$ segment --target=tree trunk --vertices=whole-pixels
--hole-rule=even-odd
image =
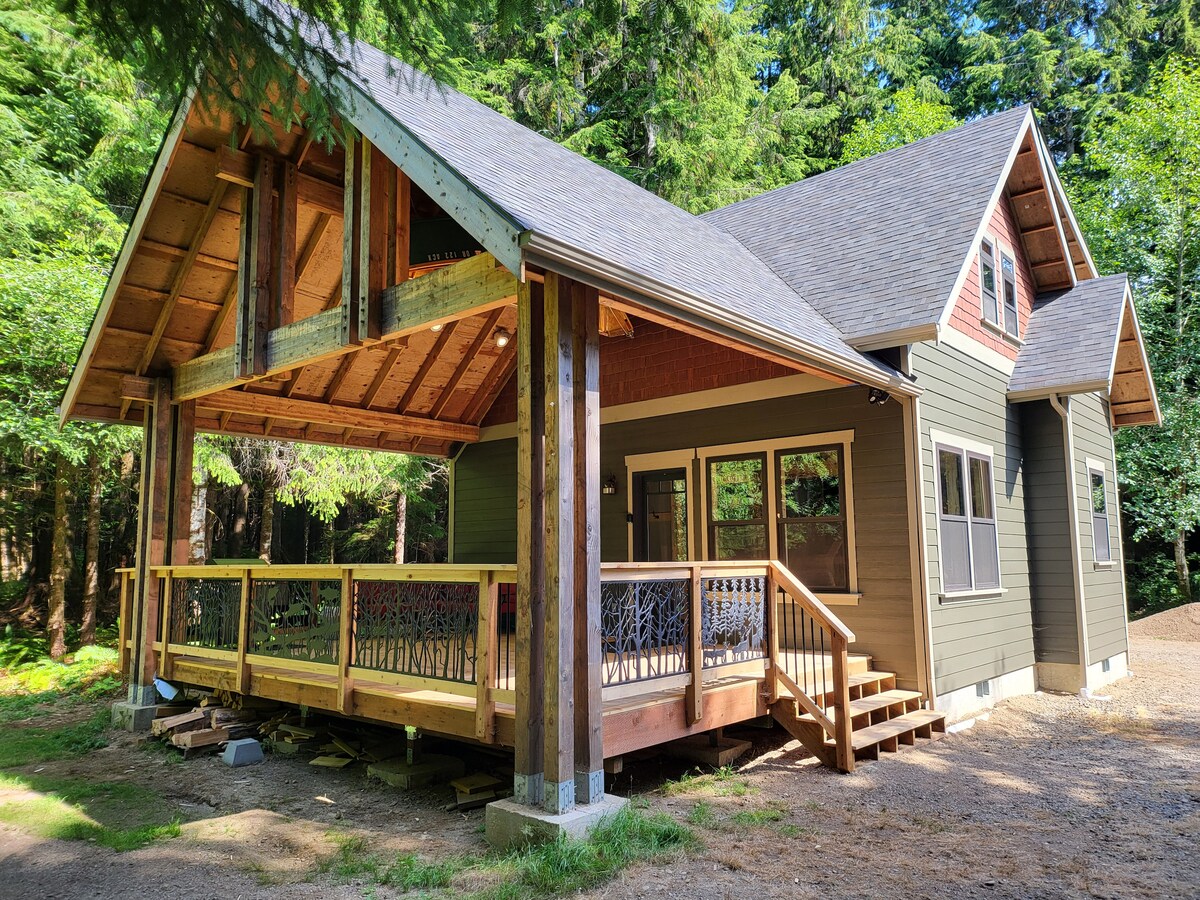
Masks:
[[[395,540],[394,553],[394,563],[399,565],[405,562],[406,523],[407,513],[407,495],[405,490],[401,489],[397,492],[396,501],[394,536]]]
[[[207,508],[208,492],[208,477],[206,473],[200,473],[193,480],[193,494],[189,527],[189,564],[203,564],[208,560],[209,552],[210,528],[208,522]]]
[[[1187,604],[1193,601],[1193,593],[1190,578],[1190,570],[1187,555],[1187,532],[1181,528],[1177,533],[1174,543],[1174,548],[1177,582],[1182,600]]]
[[[65,612],[67,575],[69,566],[70,506],[71,494],[71,467],[66,458],[60,456],[56,468],[54,496],[53,530],[49,584],[47,634],[50,658],[60,660],[66,653],[65,635],[66,619]]]
[[[264,484],[260,520],[259,557],[270,563],[271,557],[274,528],[276,487],[269,481]]]
[[[327,556],[326,562],[331,565],[335,563],[335,545],[334,522],[331,520],[322,522],[322,534]]]
[[[234,508],[231,535],[230,556],[234,558],[243,558],[246,545],[246,535],[248,520],[248,505],[249,485],[244,481],[236,487],[233,502]]]
[[[96,618],[100,592],[100,536],[103,489],[103,475],[98,454],[93,450],[88,457],[88,498],[86,516],[84,578],[80,637],[82,645],[92,645],[95,641]]]

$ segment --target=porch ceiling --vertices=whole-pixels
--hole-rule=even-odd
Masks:
[[[143,422],[142,402],[123,380],[126,376],[176,377],[224,350],[232,364],[240,232],[247,163],[260,153],[294,163],[298,174],[294,303],[291,322],[316,324],[321,313],[337,314],[342,292],[344,150],[316,144],[301,126],[287,130],[269,120],[260,136],[197,103],[187,105],[147,187],[144,220],[130,228],[125,266],[118,265],[110,301],[101,307],[63,416],[131,425]],[[425,328],[349,349],[196,397],[198,429],[209,432],[441,455],[454,445],[443,426],[476,426],[483,417],[515,367],[515,343],[501,349],[492,339],[497,329],[515,330],[515,305],[498,305],[446,322],[437,333]],[[447,262],[410,268],[410,277],[425,275]],[[310,415],[316,404],[328,408],[316,416]],[[232,395],[255,403],[228,401]]]

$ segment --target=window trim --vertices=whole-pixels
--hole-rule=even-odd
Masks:
[[[998,507],[996,501],[996,471],[994,446],[931,428],[932,457],[935,501],[933,512],[936,522],[938,541],[939,596],[942,602],[995,598],[1005,594],[1001,563]],[[946,589],[945,564],[942,522],[942,493],[938,454],[939,449],[944,449],[958,454],[962,461],[964,484],[964,508],[967,525],[968,569],[972,584],[965,588]],[[970,462],[972,456],[988,460],[989,464],[992,514],[996,537],[997,583],[992,586],[980,586],[976,583],[974,541],[972,532]]]
[[[978,251],[978,278],[981,316],[984,322],[992,324],[1003,330],[1002,320],[1002,305],[998,264],[999,250],[999,244],[989,233],[981,239]],[[987,299],[988,295],[984,278],[984,252],[986,246],[993,274],[994,288],[991,295],[994,299],[996,304],[996,318],[992,319],[988,314]]]
[[[1112,547],[1112,522],[1110,512],[1110,499],[1108,489],[1108,479],[1105,463],[1089,457],[1085,459],[1085,476],[1091,520],[1093,552],[1093,564],[1100,569],[1114,567],[1115,560]],[[1102,484],[1105,504],[1104,516],[1107,552],[1106,558],[1102,558],[1097,554],[1098,544],[1096,537],[1096,520],[1100,516],[1095,509],[1091,478],[1093,474],[1100,476]]]
[[[712,559],[708,522],[709,493],[707,486],[708,459],[757,452],[767,453],[769,466],[773,454],[780,451],[801,450],[832,445],[841,445],[843,458],[847,546],[848,588],[846,592],[818,592],[816,596],[824,602],[854,605],[860,597],[856,547],[853,467],[852,450],[855,434],[853,428],[837,431],[795,435],[787,437],[710,446],[697,448],[695,452],[700,468],[700,482],[704,487],[695,508],[702,526],[699,530],[701,543],[699,559]],[[773,475],[769,475],[768,492],[768,552],[776,559],[778,555],[778,527],[771,527],[777,522],[778,486],[773,483]]]
[[[694,475],[695,449],[685,449],[626,455],[624,459],[626,481],[624,502],[627,515],[627,559],[632,560],[634,555],[634,524],[632,520],[632,499],[634,495],[634,474],[640,472],[682,468],[686,471],[689,539],[688,543],[689,561],[695,560],[698,546]]]
[[[997,323],[1005,334],[1020,341],[1020,310],[1016,255],[1005,247],[1000,254],[1000,260],[998,286],[1000,290],[1001,300],[998,308],[1001,321]],[[1005,315],[1009,308],[1009,292],[1008,287],[1009,281],[1005,274],[1004,265],[1006,261],[1012,265],[1012,274],[1011,283],[1012,287],[1011,308],[1014,320],[1014,328],[1009,330],[1005,321]]]

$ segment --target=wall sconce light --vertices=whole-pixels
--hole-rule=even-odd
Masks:
[[[497,328],[493,336],[495,346],[502,349],[508,345],[512,338],[512,334],[504,328]]]
[[[614,475],[610,474],[602,486],[601,491],[603,495],[616,495],[618,491],[617,483]]]
[[[868,395],[868,404],[882,406],[890,399],[890,395],[885,391],[878,388],[870,388]]]
[[[443,323],[438,323],[430,327],[431,332],[435,333],[439,333],[443,329],[444,325]]]

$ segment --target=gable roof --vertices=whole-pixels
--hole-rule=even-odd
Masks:
[[[1071,289],[1041,296],[1035,304],[1009,384],[1008,397],[1014,401],[1040,399],[1055,394],[1102,392],[1112,402],[1114,425],[1161,423],[1161,414],[1126,275],[1115,275],[1083,281]]]
[[[735,331],[767,346],[810,358],[852,378],[907,393],[920,393],[907,379],[881,362],[854,349],[814,307],[733,236],[601,166],[452,89],[366,43],[335,37],[325,26],[273,0],[247,0],[253,6],[273,6],[280,15],[292,16],[304,40],[326,48],[345,63],[341,73],[350,89],[348,119],[432,197],[446,196],[413,158],[422,151],[434,159],[443,174],[460,180],[483,205],[512,227],[508,234],[486,232],[469,210],[445,206],[478,240],[511,268],[513,235],[522,249],[521,260],[577,274],[617,295]]]
[[[879,335],[935,326],[980,226],[1003,184],[1003,176],[1033,115],[1029,107],[1022,106],[826,172],[706,214],[703,218],[734,235],[815,306],[853,343]]]

